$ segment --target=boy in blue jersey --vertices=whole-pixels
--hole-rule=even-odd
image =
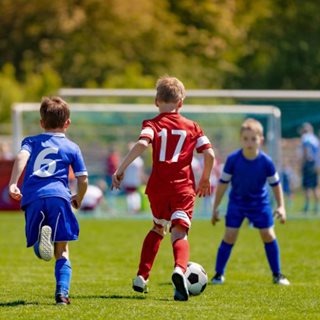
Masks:
[[[44,129],[44,133],[34,136],[26,137],[22,142],[20,151],[15,160],[9,184],[9,193],[13,199],[21,201],[21,207],[25,212],[25,227],[27,243],[27,247],[34,246],[34,251],[39,258],[48,261],[54,256],[56,260],[55,267],[56,286],[55,297],[57,304],[70,304],[69,291],[72,271],[69,256],[68,241],[78,240],[79,226],[71,207],[79,208],[86,191],[88,182],[87,171],[80,149],[75,143],[66,138],[65,133],[71,122],[69,106],[65,101],[58,97],[44,97],[41,103],[40,110],[40,125]],[[69,167],[71,167],[77,179],[77,194],[72,196],[68,184]],[[21,192],[18,186],[19,179],[25,169]]]
[[[261,238],[264,243],[265,250],[268,262],[273,275],[273,282],[280,285],[289,285],[290,283],[281,272],[280,265],[280,253],[278,244],[273,226],[274,224],[272,210],[268,195],[266,183],[270,185],[273,191],[277,206],[275,212],[275,216],[280,219],[281,224],[286,222],[286,213],[284,203],[284,199],[279,177],[271,158],[261,151],[260,147],[263,142],[263,128],[260,122],[249,117],[242,125],[240,131],[240,139],[242,148],[229,155],[222,173],[216,193],[211,222],[213,225],[220,220],[218,209],[224,194],[231,181],[231,188],[225,222],[226,227],[224,237],[218,250],[215,269],[216,273],[210,282],[213,284],[222,284],[225,280],[224,276],[225,268],[238,235],[239,229],[244,219],[247,218],[254,227],[259,229]]]

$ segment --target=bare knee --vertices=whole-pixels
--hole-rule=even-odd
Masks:
[[[174,225],[171,230],[171,243],[173,243],[178,240],[182,239],[186,240],[187,238],[187,228],[180,225]]]
[[[69,255],[68,242],[55,242],[54,247],[54,252],[56,261],[57,260],[62,258],[69,259]]]
[[[232,228],[227,227],[224,236],[224,242],[228,243],[229,244],[234,244],[236,241],[238,236],[239,230],[240,229]]]
[[[166,235],[166,227],[157,225],[154,225],[152,229],[152,231],[158,234],[163,237]]]
[[[263,229],[260,229],[260,234],[261,238],[264,243],[268,243],[273,241],[277,238],[276,237],[273,227],[269,228]]]

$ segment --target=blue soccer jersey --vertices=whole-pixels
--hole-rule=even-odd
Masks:
[[[240,149],[229,155],[227,159],[220,179],[220,183],[227,183],[231,182],[231,190],[229,196],[229,204],[234,204],[240,207],[247,208],[255,208],[262,207],[269,204],[269,200],[267,186],[267,182],[270,186],[274,186],[280,183],[279,176],[270,157],[261,151],[255,159],[251,160],[248,159],[243,156],[242,149]]]
[[[25,138],[22,142],[21,149],[30,153],[30,157],[27,164],[22,187],[22,196],[21,206],[23,207],[37,199],[49,197],[58,197],[63,198],[70,202],[71,198],[70,190],[68,185],[69,167],[71,166],[76,177],[79,176],[87,175],[87,170],[79,147],[75,143],[71,141],[62,133],[44,133],[34,136]]]

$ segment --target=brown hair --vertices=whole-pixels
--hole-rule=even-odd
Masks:
[[[179,100],[183,100],[185,97],[185,89],[183,84],[181,81],[174,77],[166,76],[162,76],[164,77],[159,78],[156,85],[156,91],[157,89],[156,97],[159,101],[168,102],[178,102]]]
[[[252,118],[247,118],[242,124],[240,130],[240,135],[243,131],[248,130],[250,130],[261,137],[263,137],[263,127],[261,123],[257,120]]]
[[[41,120],[43,121],[43,125],[45,129],[50,129],[63,128],[65,122],[69,119],[70,115],[70,110],[68,104],[64,100],[59,97],[43,97],[41,102],[40,111]]]

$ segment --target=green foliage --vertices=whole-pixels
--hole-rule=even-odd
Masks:
[[[23,94],[20,84],[16,81],[15,76],[15,72],[14,67],[10,64],[5,64],[0,74],[0,122],[3,122],[9,118],[11,110],[10,108],[13,103],[22,100]]]
[[[29,100],[39,99],[42,95],[54,93],[58,86],[71,87],[108,87],[153,88],[156,79],[162,74],[170,74],[182,78],[188,88],[287,89],[318,89],[320,84],[320,74],[314,71],[319,69],[320,60],[317,48],[319,17],[319,1],[262,0],[258,1],[244,0],[213,1],[209,0],[186,0],[182,1],[170,0],[136,0],[132,1],[92,0],[72,1],[56,0],[31,1],[19,0],[14,1],[4,0],[1,2],[0,21],[0,71],[8,64],[12,65],[15,71],[14,78],[18,80],[24,99]]]
[[[54,262],[45,262],[36,258],[31,249],[25,249],[23,214],[0,214],[0,245],[2,249],[0,260],[1,319],[118,319],[280,319],[319,319],[318,293],[320,289],[319,273],[318,244],[319,220],[291,220],[285,225],[276,224],[276,230],[281,250],[283,272],[287,275],[292,284],[288,287],[280,287],[272,284],[270,273],[261,241],[257,231],[244,225],[228,265],[225,284],[220,286],[208,286],[202,295],[195,297],[191,297],[187,303],[173,302],[173,291],[170,279],[172,270],[172,252],[169,237],[163,240],[150,279],[150,292],[145,295],[134,293],[131,288],[131,279],[135,276],[143,238],[151,226],[151,221],[131,220],[100,220],[80,218],[81,233],[79,241],[70,243],[71,258],[73,269],[71,292],[72,304],[63,308],[54,305]],[[223,234],[223,222],[213,228],[208,221],[194,220],[189,236],[191,251],[190,259],[203,265],[211,278],[213,273],[215,255]]]
[[[26,80],[24,88],[25,95],[29,101],[38,101],[40,97],[47,95],[54,95],[61,86],[61,79],[59,75],[48,65],[42,65],[40,73],[28,73],[26,76]]]

